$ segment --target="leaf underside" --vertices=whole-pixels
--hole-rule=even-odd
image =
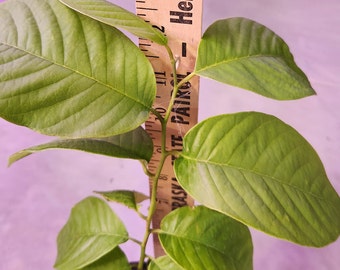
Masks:
[[[142,19],[133,13],[124,9],[121,7],[107,1],[103,0],[59,0],[63,3],[73,9],[85,15],[112,26],[126,30],[135,35],[141,38],[148,39],[157,43],[163,45],[167,44],[167,38],[156,28],[152,27],[152,25],[146,22]]]
[[[12,155],[9,159],[9,165],[10,165],[19,160],[34,153],[50,149],[70,149],[83,151],[96,154],[104,155],[112,157],[123,158],[137,159],[149,161],[153,153],[153,144],[152,140],[143,128],[139,127],[133,131],[112,137],[98,138],[70,139],[56,140],[49,143],[31,147],[20,151]]]
[[[322,164],[316,153],[307,141],[292,128],[273,116],[252,112],[234,114],[213,117],[202,122],[192,129],[184,138],[183,153],[175,162],[174,167],[178,181],[189,194],[200,203],[224,213],[244,223],[271,235],[304,245],[313,246],[324,246],[336,240],[339,235],[340,227],[340,201],[339,197],[329,182]]]
[[[83,200],[74,206],[68,221],[59,233],[57,241],[58,247],[58,253],[55,265],[58,270],[75,269],[80,269],[96,261],[114,249],[120,244],[128,241],[128,234],[122,222],[105,202],[95,197],[88,197]]]
[[[251,20],[244,18],[229,18],[231,19],[219,20],[212,24],[205,32],[200,43],[195,70],[196,74],[206,77],[228,84],[246,89],[267,97],[280,100],[284,100],[297,99],[315,94],[306,76],[296,64],[285,42],[271,30],[260,24]]]
[[[10,0],[0,4],[0,117],[16,124],[26,126],[43,134],[74,138],[95,137],[107,137],[127,132],[138,127],[147,119],[155,97],[156,85],[152,67],[142,52],[126,37],[118,30],[73,11],[62,4],[57,0]]]

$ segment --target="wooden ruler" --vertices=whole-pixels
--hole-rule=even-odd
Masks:
[[[172,50],[177,62],[177,75],[179,80],[191,73],[194,69],[198,44],[201,38],[202,20],[202,0],[189,0],[185,1],[177,0],[136,0],[136,14],[157,28],[165,34],[169,41],[169,46]],[[197,123],[198,109],[198,101],[199,77],[194,77],[189,82],[182,85],[177,95],[169,122],[167,132],[167,150],[181,150],[183,136],[191,127]],[[160,114],[164,114],[170,100],[174,81],[172,69],[168,54],[164,47],[144,39],[139,39],[139,46],[150,61],[154,69],[157,82],[157,94],[154,107]],[[173,173],[173,164],[174,158],[168,158],[166,162],[159,180],[159,188],[157,194],[157,209],[153,221],[153,228],[159,228],[161,219],[168,213],[177,208],[187,205],[193,205],[193,201],[180,187]],[[146,123],[146,131],[150,134],[154,141],[154,154],[149,165],[150,172],[155,172],[160,159],[161,139],[161,125],[154,115],[151,115],[149,119]],[[154,237],[154,249],[156,258],[164,254],[157,237]]]

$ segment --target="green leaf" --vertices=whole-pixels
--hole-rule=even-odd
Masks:
[[[9,165],[10,165],[19,160],[34,153],[50,149],[68,149],[79,150],[91,153],[104,155],[121,158],[139,159],[149,161],[153,153],[153,144],[152,140],[142,127],[139,128],[130,132],[114,136],[113,137],[99,138],[71,139],[56,140],[49,143],[44,144],[28,148],[20,151],[12,155],[9,159]]]
[[[98,260],[82,269],[83,270],[105,270],[112,269],[127,270],[131,270],[131,268],[126,256],[125,255],[118,246],[110,252],[106,255],[105,255]]]
[[[252,269],[252,253],[253,251],[250,233],[247,227],[223,214],[207,208],[203,206],[200,206],[195,208],[185,207],[180,208],[170,213],[162,220],[159,238],[165,251],[174,261],[185,269],[205,270],[208,269],[218,269],[239,270]]]
[[[178,265],[168,256],[161,256],[151,261],[148,267],[148,270],[183,270],[183,268]]]
[[[196,74],[235,86],[247,89],[267,97],[280,100],[287,100],[300,98],[315,94],[306,76],[295,63],[287,45],[282,39],[273,32],[264,26],[248,19],[242,18],[232,18],[230,19],[220,20],[214,23],[206,30],[200,43],[195,70]]]
[[[128,234],[122,222],[105,202],[100,199],[93,197],[88,197],[77,204],[73,207],[69,219],[66,224],[59,233],[57,241],[58,247],[58,253],[55,265],[55,268],[62,270],[65,269],[80,269],[94,262],[114,249],[120,244],[128,241]]]
[[[124,205],[129,208],[133,210],[138,210],[138,204],[149,198],[149,197],[139,192],[134,191],[122,190],[116,190],[107,192],[102,192],[96,191],[95,193],[102,195],[106,200],[116,202]]]
[[[229,115],[222,115],[205,120],[189,131],[183,141],[183,153],[175,162],[175,170],[178,181],[188,193],[200,203],[224,213],[244,223],[274,236],[292,241],[302,245],[319,246],[325,245],[336,240],[340,231],[340,199],[328,180],[323,166],[317,154],[308,142],[294,129],[273,116],[254,112],[247,112]]]
[[[141,38],[148,39],[157,43],[163,45],[167,44],[167,39],[164,34],[160,32],[157,28],[152,27],[152,25],[146,22],[142,19],[133,13],[124,9],[121,7],[107,1],[103,0],[59,0],[63,3],[73,9],[96,20],[100,21],[109,25],[126,30],[135,35]]]
[[[0,116],[7,120],[16,124],[25,126],[45,134],[72,138],[107,137],[127,132],[138,127],[147,119],[155,97],[156,89],[156,84],[152,67],[142,52],[129,39],[116,29],[94,20],[71,10],[56,0],[11,0],[0,4]]]

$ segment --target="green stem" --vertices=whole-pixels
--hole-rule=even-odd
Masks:
[[[130,237],[129,236],[129,240],[130,240],[135,243],[139,245],[143,244],[141,242],[141,241],[138,240],[134,238]]]
[[[151,225],[153,217],[157,207],[157,195],[158,181],[162,171],[165,161],[167,157],[173,154],[178,155],[178,152],[171,151],[167,151],[166,147],[167,129],[167,125],[174,103],[176,97],[180,86],[184,83],[188,81],[195,74],[191,74],[186,77],[179,83],[177,79],[176,61],[171,50],[169,46],[165,45],[165,47],[168,53],[172,67],[174,80],[173,91],[164,118],[157,111],[153,109],[152,111],[159,120],[161,124],[162,133],[161,138],[161,157],[155,174],[153,176],[145,167],[145,170],[149,175],[152,182],[151,194],[149,211],[146,220],[146,227],[143,239],[141,243],[141,250],[140,259],[138,265],[138,270],[142,270],[143,268],[144,261],[146,257],[146,246],[148,242],[150,235],[154,232]]]
[[[147,176],[151,178],[155,176],[150,170],[149,172],[147,161],[143,160],[140,160],[140,162],[142,166],[144,172]]]
[[[146,256],[146,246],[148,242],[149,237],[152,231],[151,228],[152,219],[157,207],[157,194],[158,180],[162,170],[165,161],[168,155],[167,153],[162,150],[162,154],[160,162],[156,172],[155,176],[151,178],[152,180],[152,187],[151,192],[150,205],[147,218],[146,221],[146,229],[144,235],[144,237],[141,243],[141,251],[140,260],[138,266],[138,270],[142,270],[143,268],[144,261]],[[166,129],[166,127],[165,122],[161,120],[162,124],[162,131],[164,125]],[[162,140],[163,142],[164,133],[162,133]],[[162,148],[163,150],[163,146],[162,144]]]
[[[170,101],[169,102],[167,110],[165,115],[164,118],[165,123],[167,124],[168,121],[171,113],[172,107],[173,109],[174,102],[178,92],[178,83],[176,65],[176,61],[170,48],[171,47],[165,46],[168,52],[173,72],[173,82],[174,80],[173,90]]]
[[[163,119],[162,115],[156,110],[153,108],[152,107],[151,112],[159,119]]]
[[[184,78],[179,82],[178,83],[177,87],[179,88],[177,89],[180,89],[182,85],[186,83],[191,80],[194,76],[195,76],[197,75],[193,72],[194,73],[191,73]]]

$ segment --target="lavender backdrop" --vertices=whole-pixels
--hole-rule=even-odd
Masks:
[[[216,19],[238,16],[244,16],[265,24],[286,40],[295,56],[296,61],[308,76],[318,95],[300,101],[279,102],[260,97],[248,92],[207,80],[201,80],[200,113],[200,120],[213,115],[246,110],[258,110],[276,115],[297,129],[318,151],[334,187],[340,194],[340,168],[339,164],[340,132],[340,1],[335,0],[204,0],[204,29]],[[0,269],[9,270],[51,269],[56,256],[56,235],[66,221],[72,206],[95,190],[108,190],[120,188],[134,189],[147,193],[148,187],[146,178],[141,177],[142,173],[138,163],[133,161],[113,159],[70,151],[50,151],[34,155],[8,168],[6,166],[9,155],[23,148],[50,140],[46,137],[35,133],[25,128],[15,126],[0,119]],[[322,249],[318,249],[302,247],[252,231],[255,250],[254,258],[255,270],[298,270],[302,269],[315,270],[335,270],[340,268],[340,240]],[[133,237],[140,237],[143,226],[134,220],[136,214],[116,205],[115,210],[128,225]],[[124,249],[132,260],[137,258],[138,254],[134,252],[134,244],[125,244]],[[113,2],[133,10],[134,2],[130,0],[117,0]]]

